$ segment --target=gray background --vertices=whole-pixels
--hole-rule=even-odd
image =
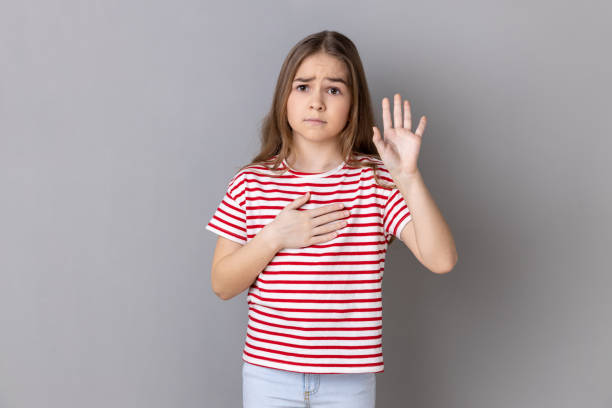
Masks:
[[[425,182],[454,232],[460,262],[450,274],[436,275],[424,269],[398,240],[389,249],[384,284],[384,338],[385,372],[377,375],[378,407],[612,407],[612,309],[610,261],[611,201],[610,121],[611,59],[609,52],[611,5],[602,2],[516,1],[419,2],[291,1],[276,2],[110,1],[2,1],[0,13],[0,407],[241,407],[241,355],[247,318],[245,293],[223,302],[210,289],[210,267],[216,236],[204,228],[223,195],[229,178],[257,152],[259,124],[269,107],[276,78],[285,55],[300,38],[325,28],[342,32],[355,42],[363,60],[380,128],[380,99],[397,91],[412,102],[414,117],[429,116],[419,163]]]

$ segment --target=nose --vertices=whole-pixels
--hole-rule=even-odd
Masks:
[[[319,92],[315,91],[316,92],[312,92],[312,95],[310,103],[310,107],[315,110],[320,111],[324,109],[324,104],[323,104],[321,96],[320,96]]]
[[[311,103],[310,107],[318,111],[319,111],[323,110],[324,106],[323,105],[319,100],[320,99],[314,99]]]

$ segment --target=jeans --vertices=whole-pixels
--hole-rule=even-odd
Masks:
[[[243,391],[243,408],[266,408],[279,407],[286,408],[301,407],[371,408],[375,407],[376,381],[375,373],[355,373],[333,374],[300,373],[260,366],[243,361],[242,369]]]

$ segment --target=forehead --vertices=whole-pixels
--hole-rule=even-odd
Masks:
[[[318,53],[306,57],[301,63],[296,72],[296,77],[310,77],[315,76],[316,78],[323,77],[337,77],[344,78],[346,81],[348,72],[344,62],[332,56],[325,53]]]

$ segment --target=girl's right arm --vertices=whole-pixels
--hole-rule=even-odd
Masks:
[[[259,274],[282,248],[300,248],[333,240],[337,235],[336,230],[340,229],[347,225],[347,221],[341,219],[349,217],[350,212],[342,210],[343,206],[339,203],[330,204],[314,209],[299,211],[299,207],[308,201],[311,194],[307,193],[291,202],[277,215],[273,221],[265,226],[249,241],[243,245],[219,236],[213,259],[211,282],[213,290],[222,300],[229,300],[246,289],[253,284]]]
[[[274,239],[270,235],[270,231],[266,226],[248,242],[243,245],[219,236],[214,256],[211,277],[211,282],[213,290],[217,296],[224,300],[228,300],[247,289],[255,280],[259,274],[276,254],[280,250]]]

